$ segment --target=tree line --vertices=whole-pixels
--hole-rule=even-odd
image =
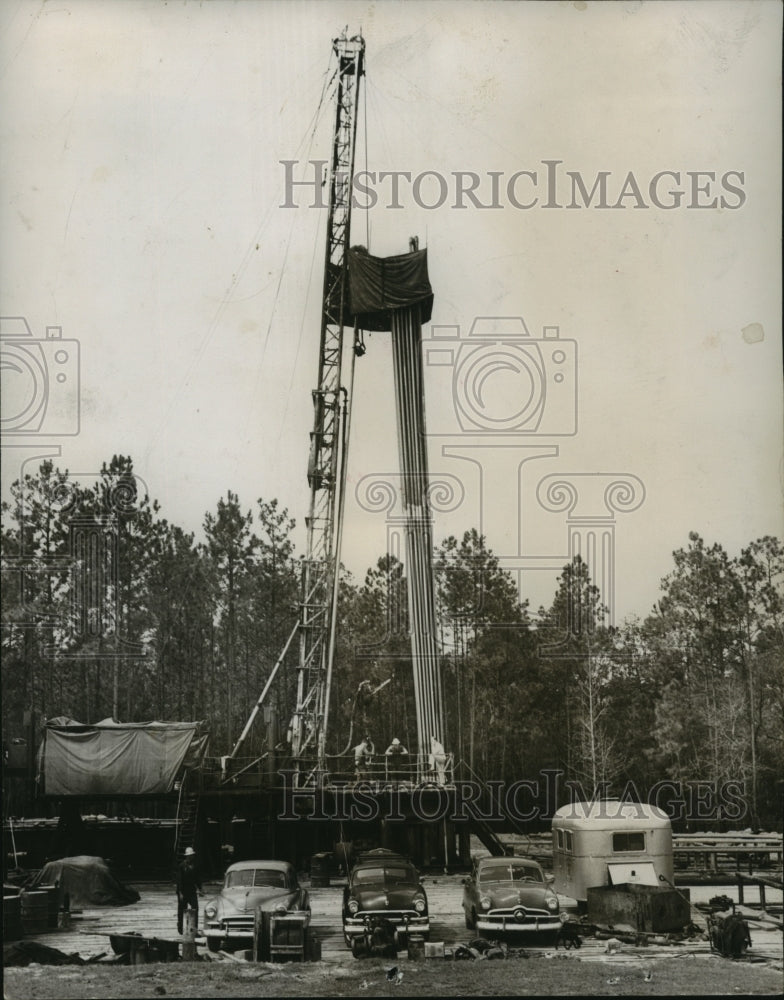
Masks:
[[[784,770],[784,545],[774,537],[760,538],[734,556],[692,532],[660,585],[660,596],[649,615],[609,628],[599,592],[579,556],[562,569],[551,604],[533,611],[476,529],[447,538],[435,549],[434,568],[448,750],[468,773],[509,782],[555,768],[587,790],[621,790],[630,782],[643,791],[662,781],[741,785],[747,810],[742,825],[780,824],[781,775]],[[63,715],[87,722],[206,719],[215,756],[231,751],[297,619],[302,562],[292,539],[295,522],[277,500],[260,498],[248,509],[231,490],[204,516],[202,541],[164,518],[159,505],[141,488],[130,458],[115,455],[91,484],[79,484],[48,461],[13,485],[10,501],[3,503],[2,555],[3,619],[2,717],[4,733],[16,732],[23,717],[38,722]],[[406,566],[384,554],[359,582],[344,573],[340,589],[338,638],[327,750],[339,770],[366,729],[380,750],[395,737],[415,749],[416,722],[408,630]],[[284,744],[295,697],[297,648],[292,642],[267,706],[241,751],[249,757]]]

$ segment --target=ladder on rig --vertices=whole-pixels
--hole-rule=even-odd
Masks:
[[[200,797],[197,790],[188,790],[188,777],[186,772],[182,779],[177,811],[174,855],[175,865],[179,864],[184,858],[184,852],[187,847],[195,847],[198,826]]]

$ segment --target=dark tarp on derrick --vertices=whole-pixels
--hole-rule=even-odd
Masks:
[[[129,905],[139,901],[141,895],[135,890],[124,886],[114,877],[105,861],[98,857],[82,855],[48,862],[35,877],[30,889],[43,885],[58,885],[62,894],[68,894],[71,906],[116,906]]]
[[[391,331],[391,313],[395,310],[420,303],[420,323],[427,323],[432,316],[433,294],[429,281],[427,263],[427,250],[420,250],[405,254],[383,258],[372,256],[363,249],[353,248],[348,251],[348,275],[347,300],[344,304],[344,324],[352,326],[357,325],[365,331]]]
[[[39,754],[39,777],[42,781],[44,794],[57,796],[132,795],[162,794],[172,790],[177,775],[184,769],[199,766],[207,749],[208,736],[202,722],[118,724],[109,719],[90,727],[62,717],[47,721]]]

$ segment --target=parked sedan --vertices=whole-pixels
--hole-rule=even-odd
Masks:
[[[206,903],[204,910],[203,930],[210,951],[217,951],[221,948],[251,947],[253,940],[256,909],[282,914],[291,911],[311,911],[308,893],[299,884],[296,871],[289,862],[258,860],[250,860],[233,864],[226,870],[223,887],[218,895]]]
[[[470,877],[464,881],[463,905],[466,927],[482,934],[499,934],[509,932],[537,932],[555,935],[561,927],[560,909],[557,895],[548,884],[540,864],[528,859],[509,857],[486,857],[475,863]]]
[[[353,953],[358,954],[360,942],[376,920],[382,920],[395,927],[399,939],[415,932],[427,938],[430,929],[427,897],[418,872],[409,860],[388,850],[380,849],[361,855],[351,871],[344,891],[342,912],[344,936]]]

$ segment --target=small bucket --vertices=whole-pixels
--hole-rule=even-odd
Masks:
[[[306,960],[316,962],[321,961],[322,953],[321,940],[309,927],[306,936]]]
[[[420,934],[409,934],[408,939],[408,960],[422,960],[425,956],[425,944],[424,937]]]

